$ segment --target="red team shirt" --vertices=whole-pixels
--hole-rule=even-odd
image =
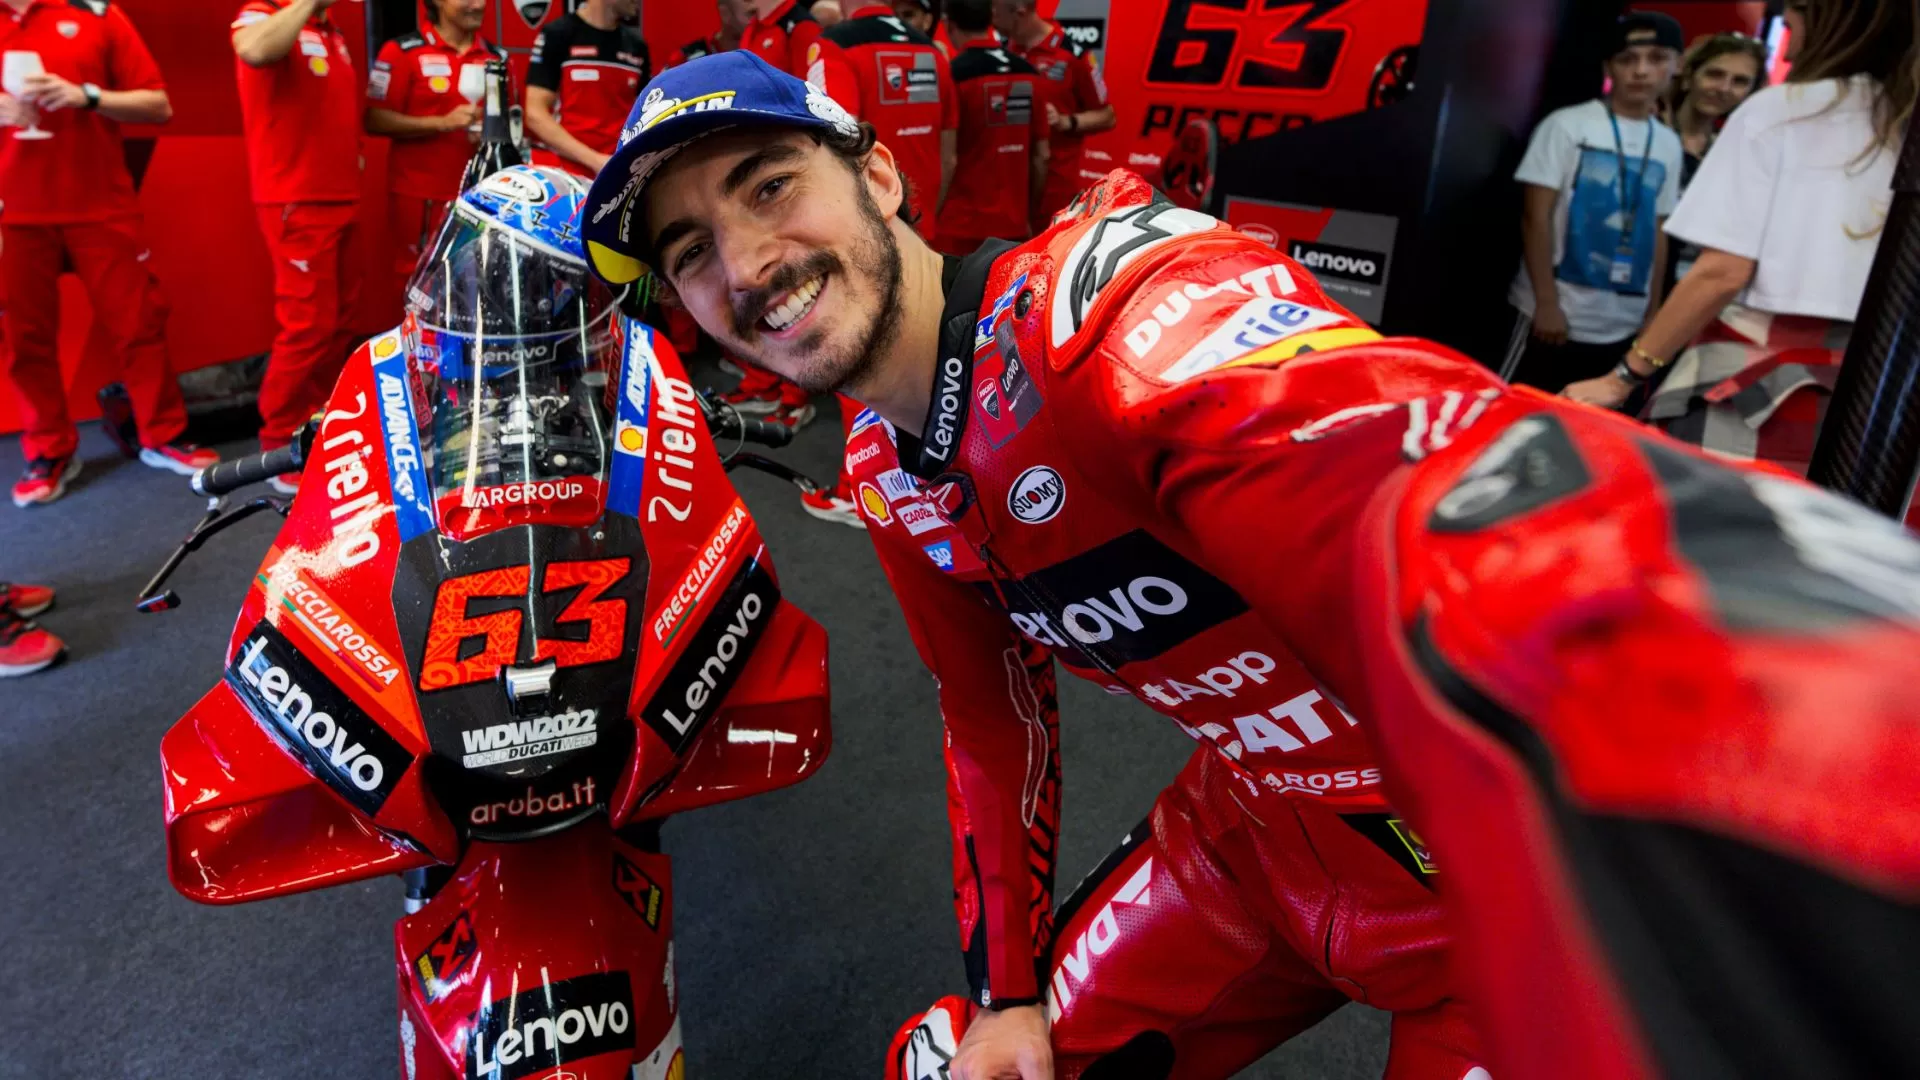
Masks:
[[[1030,165],[1033,146],[1048,142],[1050,130],[1042,103],[1047,90],[1033,66],[990,40],[969,44],[950,65],[958,103],[958,161],[939,223],[941,237],[969,241],[993,237],[1021,239],[1029,235],[1028,213],[1032,180]]]
[[[772,66],[801,78],[806,77],[811,47],[822,33],[822,28],[796,0],[788,0],[766,16],[756,19],[744,30],[740,47],[763,59]]]
[[[257,69],[235,58],[238,87],[249,158],[253,197],[256,204],[357,201],[360,190],[361,91],[346,38],[322,11],[303,27],[294,45],[279,63]],[[231,28],[235,31],[270,17],[286,5],[271,0],[251,0],[241,8]]]
[[[652,77],[649,49],[636,29],[622,24],[611,30],[600,30],[575,14],[568,14],[548,25],[535,40],[526,77],[530,87],[539,87],[555,92],[554,117],[568,133],[598,153],[611,154],[616,149],[625,120],[645,83]],[[554,165],[590,178],[593,173],[543,147],[537,147],[534,163]]]
[[[727,51],[722,42],[719,31],[714,34],[688,43],[673,52],[662,66],[663,71],[680,65],[694,59]]]
[[[84,108],[43,112],[38,127],[54,134],[53,140],[17,141],[10,129],[0,129],[0,204],[8,224],[64,224],[99,221],[137,211],[136,194],[124,161],[120,124]],[[0,50],[38,52],[45,70],[77,84],[89,82],[116,91],[165,89],[160,70],[125,13],[101,0],[35,0],[23,11],[0,19]]]
[[[388,41],[381,49],[373,65],[367,88],[368,102],[414,118],[442,116],[467,103],[458,90],[461,70],[470,64],[483,67],[490,58],[505,58],[504,51],[477,36],[465,51],[457,51],[436,34],[431,24],[423,24],[419,32]],[[459,181],[474,150],[466,131],[460,129],[425,138],[393,139],[389,159],[390,188],[393,193],[422,199],[449,200],[457,197]]]
[[[892,151],[911,187],[911,204],[922,233],[931,236],[941,177],[941,132],[958,127],[956,96],[947,60],[926,36],[905,25],[887,6],[867,5],[822,34],[808,52],[806,77],[857,117],[874,125],[880,140]]]
[[[1107,91],[1104,83],[1079,45],[1070,40],[1058,25],[1053,25],[1048,36],[1029,50],[1010,43],[1008,50],[1030,62],[1048,82],[1052,90],[1051,102],[1062,115],[1097,109],[1107,104]],[[1063,207],[1073,194],[1092,183],[1080,176],[1084,136],[1076,133],[1052,132],[1046,207],[1049,215]]]

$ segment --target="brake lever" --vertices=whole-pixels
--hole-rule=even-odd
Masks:
[[[225,510],[222,497],[210,497],[204,515],[143,588],[136,600],[135,609],[142,613],[156,613],[180,607],[180,598],[174,590],[161,588],[188,555],[204,544],[208,539],[229,527],[263,510],[271,510],[285,518],[290,511],[292,499],[284,496],[261,495],[232,510]]]

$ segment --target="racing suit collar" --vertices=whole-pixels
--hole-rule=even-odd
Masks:
[[[999,257],[1017,245],[1009,241],[990,240],[965,258],[944,257],[942,283],[946,301],[941,317],[937,363],[933,391],[920,438],[903,431],[896,431],[896,442],[904,469],[928,482],[954,466],[964,433],[971,399],[967,389],[971,381],[976,325],[989,273]]]

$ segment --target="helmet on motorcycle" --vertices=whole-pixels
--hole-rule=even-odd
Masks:
[[[618,355],[615,296],[587,270],[578,230],[587,184],[570,174],[546,167],[514,166],[489,176],[455,201],[430,253],[420,262],[407,288],[408,342],[430,404],[436,501],[442,529],[458,536],[522,521],[585,522],[598,518],[610,423],[603,400],[609,372]]]

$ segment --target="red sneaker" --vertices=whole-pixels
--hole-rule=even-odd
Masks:
[[[12,489],[12,499],[17,508],[52,502],[63,496],[73,478],[81,472],[81,463],[77,456],[71,455],[63,458],[36,458],[30,461],[26,471]]]
[[[864,530],[867,526],[853,501],[845,496],[846,492],[830,489],[824,489],[816,492],[802,492],[801,499],[803,510],[810,515],[825,521],[833,522]]]
[[[138,456],[140,449],[137,426],[128,394],[123,384],[116,382],[103,386],[97,393],[97,400],[101,413],[101,424],[104,431],[114,443],[124,457],[133,458]]]
[[[11,677],[24,675],[46,668],[60,659],[65,649],[63,642],[28,619],[6,608],[0,608],[0,677]]]
[[[150,466],[190,477],[203,468],[218,464],[220,459],[217,452],[180,439],[176,439],[157,448],[143,448],[139,454],[140,461]]]
[[[0,608],[9,609],[19,616],[32,617],[42,614],[53,606],[55,595],[54,590],[47,587],[4,582],[0,582]]]

